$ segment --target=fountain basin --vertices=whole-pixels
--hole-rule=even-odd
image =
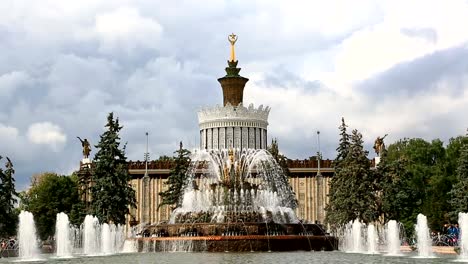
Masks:
[[[219,252],[229,251],[233,252],[256,251],[295,251],[299,250],[310,251],[329,251],[336,250],[338,246],[338,239],[323,232],[322,226],[315,224],[305,224],[245,223],[220,224],[208,223],[194,223],[192,224],[164,224],[149,226],[143,232],[143,237],[131,238],[139,243],[137,247],[139,252],[150,251],[196,251]]]

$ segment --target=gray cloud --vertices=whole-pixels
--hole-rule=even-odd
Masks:
[[[223,76],[229,52],[226,36],[233,31],[240,36],[236,46],[242,74],[251,79],[246,88],[246,103],[272,105],[269,130],[271,136],[278,137],[282,151],[292,158],[304,158],[316,154],[316,130],[322,131],[322,148],[326,157],[333,158],[338,136],[337,128],[342,116],[350,116],[350,127],[357,126],[365,135],[368,128],[357,121],[360,114],[366,117],[375,110],[371,102],[341,95],[339,86],[332,90],[319,78],[304,75],[312,74],[304,65],[311,64],[315,70],[333,71],[333,59],[342,42],[359,30],[383,21],[384,13],[376,4],[359,6],[345,2],[346,12],[337,16],[336,3],[313,3],[305,2],[300,5],[283,5],[279,2],[254,1],[247,5],[230,1],[214,1],[201,5],[198,1],[168,2],[140,0],[131,3],[125,0],[64,2],[57,1],[23,2],[19,0],[0,1],[0,10],[10,10],[0,17],[0,49],[4,51],[0,57],[0,155],[10,156],[15,164],[18,189],[26,188],[32,173],[47,171],[67,173],[77,169],[81,155],[81,146],[76,137],[88,138],[94,146],[104,130],[107,114],[113,111],[124,127],[121,135],[123,143],[128,142],[127,154],[130,159],[143,159],[146,131],[150,132],[150,150],[152,159],[162,155],[171,155],[181,139],[189,148],[198,146],[198,129],[196,111],[201,107],[222,103],[222,93],[217,78]],[[417,96],[412,87],[429,87],[441,80],[456,80],[466,66],[466,51],[459,47],[437,53],[394,68],[362,83],[356,89],[359,94],[378,93],[391,101],[397,90]],[[31,141],[27,133],[33,124],[43,124],[64,135],[66,140],[59,136],[59,144],[51,148],[56,141],[39,137]],[[402,30],[411,35],[429,37],[432,33]],[[458,92],[467,90],[460,83]],[[456,123],[460,119],[454,118],[450,121]]]
[[[435,52],[414,60],[396,65],[388,70],[356,84],[356,89],[371,98],[375,98],[402,97],[400,96],[412,97],[433,92],[439,88],[441,84],[445,86],[445,92],[457,96],[467,89],[466,83],[463,79],[468,75],[468,47],[465,45],[455,47]]]

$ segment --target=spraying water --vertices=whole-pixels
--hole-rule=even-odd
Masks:
[[[417,237],[417,241],[418,255],[420,257],[426,257],[425,258],[434,256],[433,255],[432,248],[432,240],[431,240],[426,216],[422,214],[418,214],[417,219],[417,223],[415,227]]]
[[[21,211],[19,218],[18,236],[19,240],[19,257],[24,260],[31,260],[38,259],[39,253],[37,246],[37,242],[36,231],[35,225],[32,213],[25,211]]]
[[[401,253],[400,248],[399,229],[397,221],[393,220],[391,220],[387,223],[386,228],[387,248],[387,254],[390,255],[400,255]]]
[[[362,229],[364,225],[358,219],[349,222],[345,227],[343,231],[343,240],[342,238],[343,243],[341,248],[346,252],[355,253],[361,253],[363,252],[364,244],[363,246],[364,241],[362,235]]]
[[[56,253],[57,257],[71,257],[72,247],[72,245],[70,237],[70,225],[69,220],[67,214],[66,214],[62,212],[57,214],[56,223],[56,231],[55,235],[56,245]]]
[[[90,215],[86,215],[84,222],[82,226],[83,234],[83,254],[88,255],[96,255],[100,253],[100,242],[99,244],[100,235],[99,237],[100,232],[100,228],[99,221],[97,218]]]
[[[254,222],[297,223],[299,222],[294,212],[297,204],[294,194],[283,171],[268,151],[255,149],[233,149],[225,150],[197,150],[192,155],[192,164],[188,171],[182,199],[182,205],[173,212],[170,219],[169,223],[181,223],[197,221],[197,215],[202,213],[207,215],[208,222],[217,223],[224,223],[228,218],[237,223],[236,217],[242,212],[242,219],[249,219]],[[200,176],[197,172],[201,167],[207,172]]]
[[[373,224],[369,224],[367,228],[367,253],[370,254],[376,254],[378,253],[377,248],[377,235],[375,227]]]
[[[468,261],[468,213],[464,213],[460,212],[458,216],[458,220],[460,228],[460,241],[459,239],[460,245],[460,259],[464,261]]]

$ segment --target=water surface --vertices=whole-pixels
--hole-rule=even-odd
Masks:
[[[45,260],[28,263],[55,263],[59,264],[90,263],[101,263],[118,264],[137,263],[144,264],[151,263],[166,264],[181,263],[200,264],[237,263],[266,264],[285,263],[289,264],[296,263],[324,263],[328,264],[365,263],[443,263],[453,262],[458,256],[448,255],[439,255],[435,258],[428,259],[420,258],[415,258],[416,254],[408,254],[399,257],[395,257],[380,255],[352,254],[335,251],[333,252],[292,252],[282,253],[278,252],[264,253],[184,253],[181,252],[171,253],[162,252],[150,253],[119,254],[117,255],[91,257],[79,256],[69,259],[61,259],[53,258],[54,255],[40,255]],[[0,259],[0,263],[18,263],[18,259],[13,258],[7,259]]]

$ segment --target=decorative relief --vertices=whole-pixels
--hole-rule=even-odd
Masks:
[[[267,105],[264,109],[262,104],[257,109],[251,103],[248,107],[244,107],[241,103],[239,106],[235,107],[229,104],[225,106],[217,106],[209,108],[204,108],[198,111],[198,115],[199,125],[207,122],[231,120],[253,121],[257,121],[266,125],[268,124],[268,117],[270,109]]]

